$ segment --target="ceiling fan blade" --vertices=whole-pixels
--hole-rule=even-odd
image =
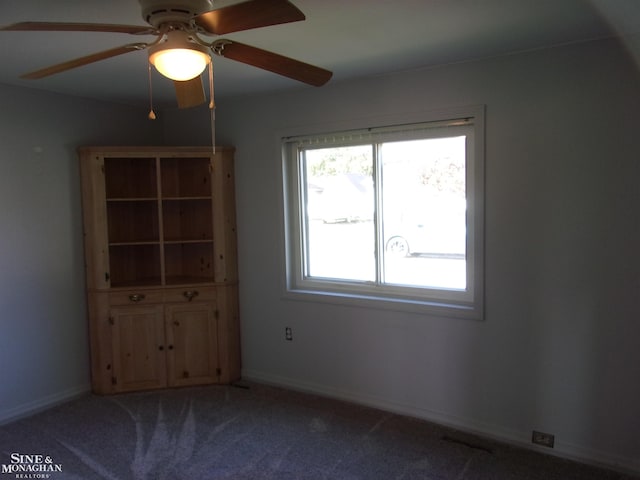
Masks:
[[[203,84],[201,76],[198,76],[190,80],[184,81],[174,81],[176,95],[178,106],[178,108],[188,108],[200,105],[206,101]]]
[[[71,23],[48,22],[22,22],[0,27],[0,30],[5,31],[50,31],[48,32],[63,31],[94,32],[106,32],[136,34],[156,34],[157,30],[148,26],[120,25],[116,24]]]
[[[212,34],[219,35],[261,27],[305,20],[305,15],[296,7],[287,0],[250,0],[241,3],[202,13],[194,18],[196,24]]]
[[[218,55],[260,68],[266,70],[315,86],[321,86],[328,82],[332,76],[332,72],[309,64],[251,46],[228,40],[217,40],[212,46],[212,50]]]
[[[22,75],[21,78],[28,79],[38,79],[78,67],[123,54],[127,53],[131,51],[147,49],[148,44],[144,43],[134,43],[96,53],[75,59]]]

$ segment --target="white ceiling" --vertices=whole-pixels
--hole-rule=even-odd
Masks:
[[[305,13],[307,21],[267,27],[224,36],[328,69],[334,72],[331,82],[500,55],[569,43],[640,32],[640,0],[293,0],[294,4]],[[38,80],[20,80],[20,74],[88,54],[134,42],[152,40],[124,34],[72,32],[0,32],[0,83],[15,85],[135,105],[147,105],[149,101],[146,51],[137,51]],[[0,24],[5,25],[21,21],[58,21],[135,24],[144,25],[137,0],[1,0],[0,5]],[[216,97],[257,93],[287,89],[314,88],[225,58],[214,57]],[[173,84],[154,72],[153,91],[156,106],[174,106]],[[213,0],[214,8],[238,2],[231,0]]]

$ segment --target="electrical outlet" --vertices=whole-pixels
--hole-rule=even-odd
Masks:
[[[285,340],[290,341],[292,341],[293,340],[292,329],[291,327],[285,327]]]
[[[536,431],[532,431],[532,443],[543,446],[551,448],[555,447],[554,446],[554,435],[547,433]]]

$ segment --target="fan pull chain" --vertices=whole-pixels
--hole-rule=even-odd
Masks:
[[[148,115],[149,120],[154,120],[156,119],[156,115],[153,109],[153,99],[152,78],[151,65],[152,64],[148,63],[148,77],[149,91],[150,111]]]
[[[215,114],[214,91],[213,64],[213,63],[210,59],[209,66],[209,80],[210,100],[209,104],[210,114],[211,134],[213,155],[215,155],[216,151],[215,126]]]

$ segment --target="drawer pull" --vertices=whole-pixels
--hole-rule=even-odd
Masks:
[[[145,295],[143,294],[131,294],[130,296],[129,294],[129,299],[133,302],[139,302],[145,299]]]
[[[189,301],[189,302],[193,300],[193,298],[199,295],[199,292],[195,290],[192,290],[183,292],[184,297]]]

